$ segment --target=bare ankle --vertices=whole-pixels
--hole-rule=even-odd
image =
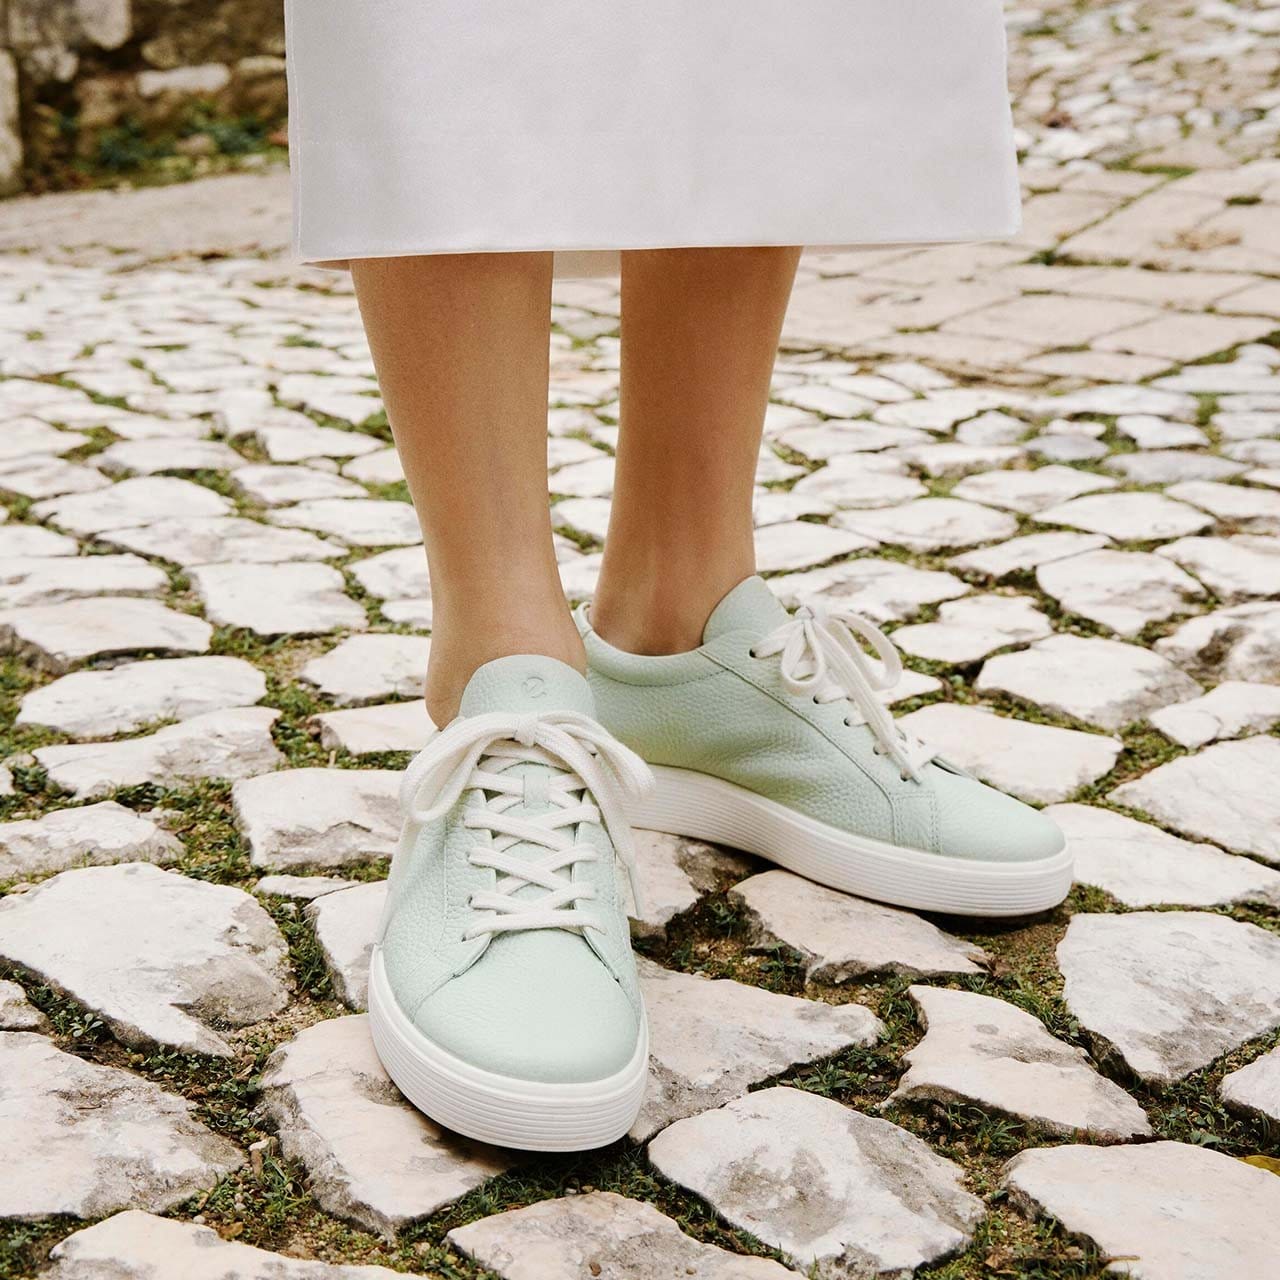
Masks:
[[[611,645],[626,652],[646,656],[664,656],[687,652],[700,646],[707,621],[717,605],[730,591],[754,571],[750,567],[703,581],[676,581],[665,575],[657,581],[644,583],[621,576],[603,579],[591,608],[592,628]],[[615,582],[628,584],[615,587]]]

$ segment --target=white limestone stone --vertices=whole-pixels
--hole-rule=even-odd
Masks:
[[[1097,1073],[1082,1050],[1054,1038],[1034,1016],[1005,1001],[976,993],[915,985],[909,991],[926,1034],[903,1058],[909,1069],[901,1079],[890,1101],[961,1103],[1012,1116],[1044,1131],[1063,1136],[1086,1134],[1099,1139],[1116,1141],[1153,1134],[1143,1109],[1119,1086]]]
[[[1280,537],[1242,534],[1223,538],[1182,538],[1159,549],[1159,553],[1168,556],[1197,577],[1222,600],[1229,604],[1257,597],[1272,597],[1280,595]]]
[[[894,643],[909,654],[930,660],[958,664],[974,662],[997,649],[1046,637],[1052,633],[1052,624],[1029,597],[982,595],[968,597],[941,605],[937,622],[900,627],[893,634]]]
[[[235,818],[249,844],[253,866],[271,869],[325,869],[375,861],[393,853],[400,834],[399,771],[305,768],[270,773],[236,783],[231,791]]]
[[[1096,460],[1106,457],[1108,450],[1105,444],[1084,434],[1069,434],[1047,431],[1046,433],[1027,441],[1025,445],[1026,450],[1051,463],[1066,464]]]
[[[918,915],[844,894],[779,869],[750,877],[730,890],[730,900],[745,909],[749,941],[753,946],[783,944],[802,955],[808,981],[838,983],[871,974],[891,974],[915,977],[981,973],[989,957],[978,947],[947,934]]]
[[[894,451],[894,455],[916,471],[933,478],[953,478],[972,475],[1013,464],[1024,456],[1024,450],[1011,445],[967,444],[956,441],[943,441],[904,447]]]
[[[903,1274],[964,1249],[984,1212],[982,1202],[963,1188],[963,1172],[912,1135],[882,1119],[869,1117],[825,1098],[790,1088],[769,1088],[672,1126],[650,1143],[649,1158],[663,1175],[705,1198],[725,1220],[783,1252],[795,1269],[849,1279],[876,1274]]]
[[[1118,1259],[1110,1268],[1146,1280],[1222,1280],[1267,1275],[1273,1267],[1280,1240],[1280,1178],[1203,1146],[1164,1141],[1149,1144],[1112,1147],[1070,1146],[1024,1151],[1006,1166],[1005,1183],[1013,1200],[1030,1215],[1049,1217],[1071,1233],[1091,1239],[1103,1256]]]
[[[49,1024],[44,1015],[29,1001],[23,988],[15,982],[0,979],[0,1031],[36,1032],[43,1033],[49,1031]]]
[[[809,522],[792,521],[769,526],[758,531],[756,537],[756,560],[761,572],[790,571],[811,567],[876,545],[875,541],[862,534]]]
[[[643,915],[638,914],[625,876],[620,876],[623,899],[628,903],[632,937],[636,939],[663,938],[672,920],[697,905],[704,895],[718,888],[725,878],[746,876],[751,865],[748,857],[715,846],[669,834],[637,829],[634,833],[636,858],[644,890],[645,908]]]
[[[362,882],[319,875],[271,874],[259,879],[252,892],[261,896],[276,896],[288,898],[295,901],[310,902],[327,894],[355,887]]]
[[[78,554],[79,546],[75,539],[40,526],[24,525],[10,525],[0,529],[0,556],[6,559],[40,557],[74,556]]]
[[[638,967],[649,1020],[651,1073],[644,1104],[630,1136],[642,1142],[674,1121],[713,1108],[793,1066],[829,1056],[852,1047],[874,1044],[884,1029],[869,1009],[857,1004],[833,1005],[778,994],[740,983],[674,972],[640,957]]]
[[[1063,999],[1085,1030],[1111,1047],[1141,1080],[1168,1085],[1207,1065],[1219,1055],[1280,1025],[1280,938],[1256,926],[1206,912],[1174,911],[1115,915],[1075,914],[1056,954],[1065,982]]]
[[[997,541],[1010,537],[1017,529],[1015,518],[1006,513],[954,498],[923,498],[897,507],[875,510],[842,512],[834,519],[841,527],[880,542],[920,551],[956,548]]]
[[[311,721],[319,730],[321,744],[327,748],[344,750],[356,756],[395,751],[419,751],[424,747],[435,727],[429,718],[424,701],[420,698],[415,700],[364,706],[324,713],[312,717]]]
[[[378,924],[386,902],[387,886],[384,881],[361,883],[352,888],[321,896],[310,903],[306,909],[307,918],[313,922],[316,936],[338,997],[352,1009],[361,1011],[367,1008],[370,961]]]
[[[1172,905],[1195,907],[1220,906],[1252,901],[1280,907],[1280,874],[1248,858],[1224,853],[1210,844],[1189,842],[1119,813],[1087,805],[1065,804],[1052,806],[1044,812],[1063,830],[1075,861],[1075,880],[1101,888],[1130,908]]]
[[[1226,1075],[1221,1082],[1220,1092],[1224,1102],[1232,1109],[1267,1119],[1273,1122],[1280,1122],[1280,1046],[1249,1064]]]
[[[0,463],[0,492],[12,493],[34,501],[71,494],[92,492],[107,487],[111,482],[108,478],[92,468],[47,456],[38,456]]]
[[[369,594],[383,600],[430,600],[431,592],[425,554],[421,547],[414,546],[387,551],[354,563],[350,566],[352,574]]]
[[[1197,754],[1173,760],[1110,792],[1111,801],[1147,812],[1163,824],[1191,837],[1210,841],[1235,852],[1252,854],[1280,865],[1280,790],[1275,783],[1280,774],[1280,738],[1258,736],[1242,740],[1211,745]]]
[[[955,497],[1025,514],[1031,514],[1087,493],[1114,488],[1116,482],[1105,477],[1064,466],[1052,465],[1036,469],[993,471],[966,477],[951,490]]]
[[[220,1238],[211,1228],[130,1210],[70,1236],[55,1247],[49,1256],[53,1265],[41,1273],[40,1280],[87,1280],[91,1277],[114,1280],[157,1280],[162,1274],[189,1280],[397,1280],[405,1277],[383,1267],[330,1264],[323,1261],[301,1260]]]
[[[275,528],[255,520],[233,517],[205,517],[160,521],[146,526],[114,530],[102,535],[102,540],[110,544],[186,567],[233,563],[272,564],[296,561],[321,561],[345,555],[343,546],[301,530]]]
[[[367,497],[363,488],[352,479],[345,479],[308,466],[269,464],[254,464],[235,468],[229,477],[237,489],[255,502],[267,507],[284,506],[315,500]]]
[[[1225,682],[1201,697],[1162,708],[1148,717],[1150,723],[1172,740],[1190,750],[1218,740],[1237,738],[1267,731],[1280,722],[1280,687],[1253,683]]]
[[[1154,451],[1117,455],[1107,459],[1103,466],[1135,485],[1166,485],[1183,481],[1224,479],[1241,473],[1246,469],[1243,463],[1231,461],[1211,454],[1171,451]]]
[[[924,606],[967,595],[972,589],[953,574],[919,569],[893,561],[865,558],[826,568],[773,579],[770,584],[784,605],[790,608],[796,607],[811,597],[818,597],[830,605],[853,610],[880,622],[904,620],[916,614]]]
[[[366,634],[349,637],[320,658],[312,659],[302,670],[300,678],[341,706],[358,706],[371,704],[387,698],[421,698],[424,692],[425,674],[430,648],[429,638],[394,634]]]
[[[1207,511],[1236,528],[1252,532],[1268,534],[1280,533],[1280,494],[1246,486],[1209,481],[1193,481],[1173,486],[1165,491],[1171,496]]]
[[[997,692],[1105,729],[1117,730],[1148,715],[1152,710],[1200,695],[1200,686],[1167,659],[1142,647],[1112,640],[1061,634],[1039,641],[1024,651],[992,657],[984,665],[974,687],[980,692]]]
[[[338,630],[360,630],[368,624],[365,609],[345,594],[343,574],[328,565],[309,563],[279,564],[206,564],[191,570],[191,581],[203,601],[207,616],[217,624],[246,629],[265,637],[323,634]]]
[[[343,464],[342,475],[365,485],[388,485],[403,481],[405,476],[398,452],[394,447],[389,447]],[[339,495],[316,495],[308,496],[338,496]]]
[[[354,432],[309,424],[305,425],[277,424],[261,426],[254,433],[270,459],[277,463],[293,463],[316,458],[351,458],[382,450],[384,443],[375,437]],[[373,401],[369,402],[375,413],[377,408]]]
[[[487,1217],[448,1232],[447,1241],[486,1270],[509,1280],[585,1280],[604,1275],[613,1280],[639,1280],[643,1277],[697,1277],[701,1280],[794,1280],[794,1272],[770,1259],[735,1254],[685,1235],[676,1222],[647,1203],[608,1192],[595,1191],[550,1200]]]
[[[990,784],[1025,800],[1046,804],[1061,801],[1109,772],[1122,749],[1122,743],[1114,737],[1065,729],[998,716],[983,709],[939,703],[913,712],[899,721],[907,731],[941,749],[944,755]]]
[[[555,503],[551,510],[553,526],[558,530],[565,530],[603,544],[607,531],[612,509],[612,500],[605,498],[582,497],[565,499]]]
[[[91,556],[24,557],[0,559],[0,609],[12,609],[60,603],[71,600],[105,595],[124,596],[156,596],[164,593],[169,586],[167,576],[162,570],[133,555],[97,555]]]
[[[1147,414],[1193,422],[1198,415],[1199,403],[1193,395],[1178,391],[1147,386],[1114,384],[1085,389],[1058,396],[1046,397],[1032,401],[1027,410],[1036,416],[1087,414],[1102,415]]]
[[[131,441],[118,441],[93,458],[93,463],[108,475],[151,475],[174,472],[213,471],[229,471],[243,465],[245,459],[233,449],[221,442],[184,437],[160,438]]]
[[[269,916],[251,896],[238,889],[198,881],[142,863],[65,871],[24,894],[0,899],[0,957],[24,968],[95,1013],[121,1042],[135,1049],[166,1045],[184,1052],[230,1057],[233,1050],[211,1026],[248,1026],[280,1012],[288,1003],[286,944]]]
[[[608,497],[612,492],[615,466],[614,457],[607,455],[602,455],[594,459],[561,467],[549,480],[549,491],[567,497]]]
[[[960,442],[972,444],[1011,444],[1021,441],[1028,432],[1028,423],[997,410],[988,412],[960,424],[955,431],[955,438]]]
[[[932,439],[926,431],[912,428],[874,424],[866,421],[845,422],[836,420],[792,427],[776,435],[776,443],[815,461],[829,461],[845,454],[870,453],[885,449],[928,443]]]
[[[1171,449],[1208,446],[1209,440],[1202,430],[1188,424],[1170,422],[1154,414],[1119,415],[1116,422],[1116,429],[1134,441],[1140,449]]]
[[[59,430],[35,416],[21,416],[5,419],[3,436],[0,440],[0,459],[25,459],[35,455],[62,455],[88,443],[89,437],[79,432]]]
[[[421,544],[422,537],[414,509],[407,503],[366,498],[313,500],[269,511],[267,518],[278,525],[306,529],[333,537],[349,546],[360,547],[389,547]]]
[[[1186,622],[1171,635],[1156,642],[1155,650],[1202,680],[1244,680],[1257,682],[1280,683],[1280,604],[1257,602],[1221,609]]]
[[[883,406],[873,414],[875,421],[888,425],[917,428],[935,432],[948,432],[958,423],[985,411],[1002,408],[1017,408],[1026,401],[1022,393],[996,388],[956,388],[929,392],[922,398]]]
[[[1041,523],[1063,525],[1089,532],[1103,534],[1124,542],[1148,542],[1194,534],[1213,526],[1213,519],[1192,507],[1159,494],[1134,492],[1083,496],[1040,511],[1035,518]]]
[[[905,474],[901,462],[876,454],[842,454],[834,457],[823,467],[798,481],[791,492],[820,499],[839,509],[872,508],[894,506],[912,499],[927,496],[928,490],[920,481]]]
[[[1027,535],[954,557],[947,562],[954,569],[996,581],[1049,564],[1095,550],[1106,545],[1109,540],[1103,536],[1060,532]]]
[[[243,659],[217,656],[140,661],[102,670],[72,672],[24,696],[16,723],[48,726],[74,737],[104,737],[134,730],[159,721],[179,721],[214,711],[254,705],[267,694],[264,675]]]
[[[0,612],[0,651],[15,652],[32,660],[39,668],[59,675],[91,659],[148,653],[206,653],[209,647],[213,629],[204,620],[170,609],[154,601],[125,597],[97,597]]]
[[[176,860],[182,853],[182,844],[152,821],[116,803],[109,801],[82,807],[54,810],[39,818],[0,823],[0,880],[24,880],[77,866],[133,862],[167,863]]]
[[[116,741],[51,746],[35,749],[36,760],[46,769],[50,782],[82,799],[109,794],[113,789],[149,783],[173,786],[173,782],[207,778],[246,778],[280,766],[285,760],[272,741],[271,726],[281,713],[273,708],[251,707],[208,712],[159,730],[147,736]]]
[[[1118,551],[1104,548],[1041,565],[1035,574],[1040,589],[1057,600],[1068,611],[1101,624],[1122,635],[1136,635],[1148,622],[1161,621],[1175,614],[1188,611],[1206,594],[1198,582],[1164,557],[1150,553]]]
[[[228,501],[206,487],[178,478],[161,476],[126,480],[102,490],[53,499],[36,504],[32,509],[32,515],[70,533],[94,534],[172,519],[185,519],[229,514],[231,509]]]
[[[127,1071],[88,1062],[60,1050],[44,1035],[0,1032],[0,1144],[12,1169],[22,1174],[5,1178],[0,1186],[0,1219],[38,1220],[60,1214],[91,1219],[129,1206],[163,1212],[241,1167],[244,1158],[233,1144],[195,1120],[192,1104]],[[105,1273],[81,1270],[79,1277]]]
[[[283,1156],[301,1162],[308,1172],[310,1191],[325,1212],[390,1238],[396,1231],[435,1212],[511,1166],[512,1155],[448,1134],[407,1102],[381,1067],[370,1036],[367,1017],[351,1016],[319,1022],[275,1050],[262,1075],[262,1111],[278,1130]]]

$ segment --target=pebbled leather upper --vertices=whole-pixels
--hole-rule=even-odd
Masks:
[[[789,617],[762,579],[755,576],[738,585],[712,613],[700,649],[667,657],[634,656],[612,647],[592,629],[587,605],[576,614],[589,659],[589,678],[603,725],[652,764],[692,770],[734,783],[838,829],[888,843],[934,853],[996,861],[1024,861],[1054,856],[1065,846],[1060,831],[1043,815],[940,760],[923,766],[919,781],[902,777],[899,766],[886,754],[877,754],[875,737],[864,723],[846,724],[852,708],[845,702],[818,703],[785,688],[777,658],[754,658],[751,648]]]

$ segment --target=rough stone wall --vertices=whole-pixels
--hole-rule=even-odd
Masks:
[[[0,0],[0,193],[9,194],[22,188],[25,177],[56,155],[91,156],[104,132],[130,124],[144,136],[178,128],[198,103],[220,117],[250,116],[269,124],[281,120],[285,111],[283,0]]]

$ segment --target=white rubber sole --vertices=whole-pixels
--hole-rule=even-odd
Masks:
[[[386,976],[380,947],[370,957],[369,1020],[375,1048],[387,1073],[407,1099],[434,1122],[465,1136],[494,1145],[532,1151],[583,1151],[607,1145],[627,1134],[640,1112],[648,1076],[648,1034],[643,1024],[635,1055],[622,1072],[598,1082],[558,1084],[513,1079],[476,1068],[434,1044],[411,1023],[395,1001]]]
[[[635,826],[729,846],[761,856],[792,872],[847,893],[911,909],[983,917],[1012,917],[1050,909],[1063,902],[1073,883],[1073,857],[1068,849],[1050,858],[1025,862],[998,862],[948,857],[855,836],[807,817],[735,784],[693,771],[655,765],[656,789],[628,813]]]

